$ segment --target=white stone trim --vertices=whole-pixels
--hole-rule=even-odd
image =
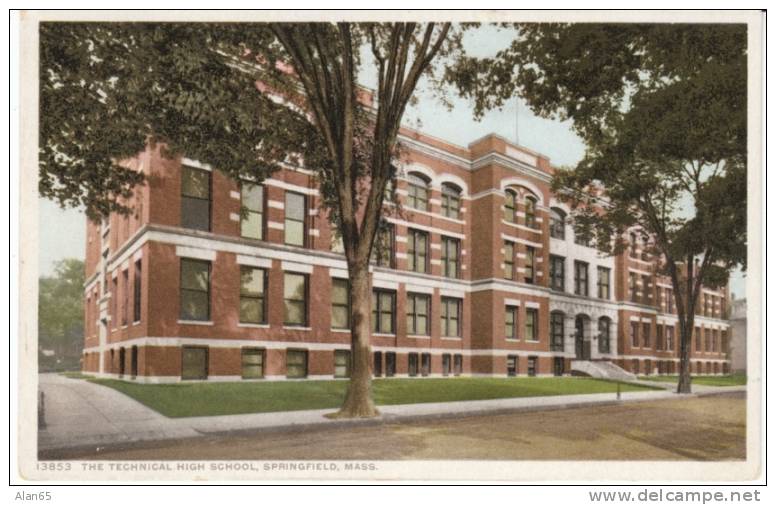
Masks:
[[[333,278],[343,279],[349,279],[348,271],[345,269],[330,268],[329,271],[329,276]]]
[[[426,294],[433,295],[434,291],[433,287],[426,286],[407,283],[405,285],[405,289],[407,293],[411,293]]]
[[[268,220],[267,223],[267,228],[281,230],[285,230],[284,223],[273,221]]]
[[[189,158],[184,157],[180,160],[182,165],[207,171],[212,172],[213,170],[212,166],[208,164],[197,161]]]
[[[423,225],[400,219],[388,217],[386,221],[395,225],[400,225],[409,228],[428,232],[447,236],[460,239],[462,240],[466,238],[464,234],[450,231],[439,228]]]
[[[230,198],[237,200],[241,200],[241,193],[238,191],[232,190],[229,191]]]
[[[238,254],[236,257],[237,264],[242,265],[251,266],[268,269],[272,267],[272,259],[252,256]]]
[[[192,247],[178,245],[176,248],[176,256],[181,257],[189,258],[212,261],[215,261],[217,256],[217,251],[210,249],[203,249]]]
[[[440,288],[440,296],[463,299],[465,298],[465,292],[461,290],[454,290],[442,288],[441,290]]]
[[[531,301],[527,301],[526,300],[525,305],[528,308],[532,308],[539,309],[541,308],[541,304],[538,302]]]
[[[267,203],[268,208],[273,208],[283,210],[285,206],[283,201],[273,200],[269,199],[268,198]]]
[[[309,274],[313,273],[313,265],[304,263],[300,263],[288,261],[281,261],[281,269],[285,272],[293,272]]]
[[[240,222],[240,215],[236,213],[230,213],[229,215],[229,219],[232,221],[236,222]]]
[[[517,299],[511,298],[504,298],[504,304],[508,306],[519,306],[521,305],[521,301]]]
[[[394,290],[398,290],[399,286],[399,283],[381,279],[374,279],[373,277],[372,286],[378,288]]]
[[[214,322],[212,320],[210,321],[185,320],[183,320],[179,319],[177,322],[180,325],[188,325],[209,326],[214,326]]]

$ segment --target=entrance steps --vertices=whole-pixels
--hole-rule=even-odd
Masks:
[[[573,360],[571,363],[571,372],[577,374],[597,378],[625,381],[633,381],[637,379],[636,375],[629,372],[609,361],[599,361]]]

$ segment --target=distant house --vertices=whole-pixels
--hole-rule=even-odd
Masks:
[[[731,330],[730,356],[731,362],[731,367],[733,372],[746,372],[747,348],[747,306],[746,299],[734,300],[731,304],[730,322]]]

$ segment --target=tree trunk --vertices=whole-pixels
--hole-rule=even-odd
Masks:
[[[371,315],[371,293],[367,259],[367,265],[363,266],[358,265],[350,268],[350,314],[352,338],[351,349],[351,376],[344,402],[339,411],[329,417],[337,418],[375,417],[379,414],[372,398],[371,386],[372,366],[370,341],[371,331],[370,319]]]
[[[688,326],[686,321],[680,322],[680,352],[679,375],[677,390],[678,394],[691,394],[691,382],[689,354],[692,330],[692,319],[690,318],[691,324]]]

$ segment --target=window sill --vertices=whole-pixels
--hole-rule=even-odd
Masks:
[[[132,326],[136,326],[142,323],[140,322],[142,321],[134,321],[132,324]]]
[[[432,337],[429,335],[419,335],[409,334],[408,333],[407,338],[420,339],[429,339]]]
[[[462,340],[462,337],[455,337],[447,336],[443,336],[442,335],[441,340],[449,340],[458,341]]]
[[[249,328],[266,329],[270,328],[269,324],[257,323],[238,323],[237,326],[243,328]]]
[[[211,321],[207,321],[187,320],[178,320],[177,323],[179,324],[192,325],[209,326],[213,326],[215,322]]]
[[[284,325],[283,328],[285,330],[309,331],[311,331],[312,328],[308,326],[290,326]]]
[[[533,340],[527,339],[524,341],[528,344],[539,344],[540,342],[540,340]]]
[[[372,336],[383,337],[396,337],[396,334],[394,333],[372,333]]]
[[[331,332],[334,333],[351,333],[351,329],[347,328],[331,328]]]

